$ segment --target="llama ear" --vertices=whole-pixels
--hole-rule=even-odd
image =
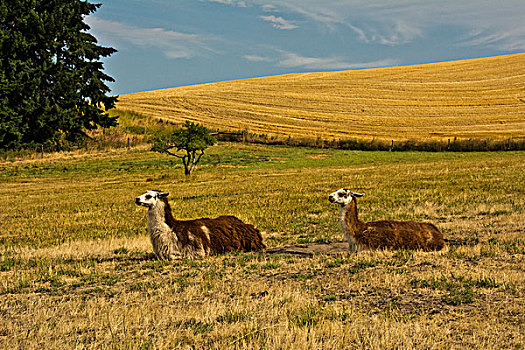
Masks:
[[[354,197],[358,197],[357,198],[365,196],[363,195],[365,194],[356,193],[351,191],[351,195]]]
[[[159,193],[158,194],[159,198],[164,198],[168,197],[170,193],[168,192],[161,192]]]

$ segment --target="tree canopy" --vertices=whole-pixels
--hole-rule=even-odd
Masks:
[[[95,12],[100,5],[78,0],[0,0],[0,148],[15,148],[39,144],[58,145],[64,140],[75,141],[85,135],[85,130],[90,130],[100,127],[108,127],[117,125],[116,117],[111,117],[104,111],[113,108],[117,100],[117,96],[107,96],[110,91],[106,83],[114,80],[103,72],[103,64],[99,58],[109,56],[114,53],[115,49],[98,45],[95,37],[88,33],[89,27],[84,21],[86,16]]]
[[[163,152],[181,159],[185,170],[185,175],[191,175],[195,167],[203,155],[207,147],[215,144],[216,140],[209,129],[202,125],[186,121],[181,128],[158,137],[154,141],[153,151]]]

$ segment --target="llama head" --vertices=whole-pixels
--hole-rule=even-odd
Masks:
[[[329,201],[332,203],[337,203],[342,205],[346,205],[350,203],[354,197],[355,198],[356,198],[364,196],[364,194],[356,193],[350,190],[346,189],[339,189],[329,195]]]
[[[150,208],[154,207],[157,203],[159,201],[165,198],[169,195],[169,192],[165,192],[154,190],[150,190],[135,199],[135,203],[138,205],[143,206]]]

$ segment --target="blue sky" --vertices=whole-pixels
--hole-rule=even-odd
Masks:
[[[114,47],[119,51],[104,61],[106,72],[117,80],[110,84],[113,94],[119,94],[211,82],[290,73],[372,68],[435,62],[525,52],[525,1],[521,0],[400,0],[394,1],[378,0],[139,0],[91,0],[103,4],[96,13],[85,19],[92,31],[102,45]]]

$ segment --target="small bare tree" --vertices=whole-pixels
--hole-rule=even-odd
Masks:
[[[206,148],[215,144],[216,140],[209,129],[199,124],[188,121],[186,121],[181,128],[161,136],[155,138],[152,150],[157,152],[166,153],[181,159],[185,170],[185,175],[190,176],[203,155]]]

